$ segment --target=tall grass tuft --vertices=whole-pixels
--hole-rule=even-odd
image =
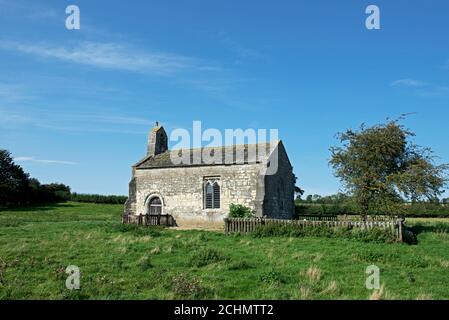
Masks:
[[[172,291],[176,299],[184,299],[188,298],[193,299],[198,299],[202,297],[205,292],[205,290],[201,282],[198,278],[194,277],[188,277],[186,274],[182,273],[172,278]]]
[[[312,282],[318,282],[321,278],[321,271],[319,268],[315,266],[310,266],[312,267],[309,267],[305,274],[308,279]]]
[[[223,256],[222,253],[214,249],[208,248],[202,248],[196,252],[190,257],[189,264],[191,266],[197,267],[201,267],[217,262],[224,260],[227,258]]]

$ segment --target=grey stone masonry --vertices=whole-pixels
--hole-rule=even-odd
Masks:
[[[145,214],[149,212],[151,204],[156,197],[160,200],[162,214],[169,214],[173,216],[178,226],[200,226],[210,224],[222,224],[224,218],[228,215],[230,203],[240,204],[251,208],[257,216],[275,218],[292,218],[294,213],[294,177],[291,165],[284,147],[281,141],[276,142],[271,153],[267,153],[266,158],[259,161],[241,163],[181,165],[173,165],[168,161],[170,152],[167,147],[167,136],[163,127],[157,126],[150,133],[147,156],[132,167],[132,178],[129,185],[129,197],[125,205],[125,214]],[[219,188],[213,197],[219,197],[218,208],[206,207],[205,184],[208,180],[218,184]]]
[[[150,156],[155,156],[159,154],[163,153],[168,150],[168,142],[167,135],[163,127],[161,126],[156,122],[156,125],[151,131],[148,138],[148,148],[147,155]]]

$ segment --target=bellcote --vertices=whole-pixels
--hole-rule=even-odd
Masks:
[[[168,142],[167,135],[162,125],[161,127],[157,121],[155,125],[152,129],[149,134],[148,141],[147,155],[150,156],[155,156],[164,152],[168,150]]]

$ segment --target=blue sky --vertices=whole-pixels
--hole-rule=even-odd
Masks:
[[[43,182],[61,182],[70,185],[74,191],[87,193],[126,194],[131,172],[130,166],[145,155],[148,131],[157,119],[169,132],[176,128],[191,128],[194,120],[202,121],[203,128],[277,128],[286,146],[300,185],[308,193],[332,194],[341,186],[328,165],[329,147],[336,144],[335,134],[347,128],[354,128],[363,123],[372,124],[414,111],[403,123],[417,134],[415,142],[433,148],[441,162],[449,162],[447,143],[449,135],[449,4],[446,0],[420,1],[204,1],[191,0],[185,1],[42,1],[0,0],[0,147],[9,149],[26,171]],[[65,7],[70,4],[78,5],[81,12],[81,30],[65,29]],[[365,8],[370,4],[378,5],[381,11],[381,30],[367,30]]]

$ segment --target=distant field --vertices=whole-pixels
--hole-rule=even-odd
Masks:
[[[219,232],[178,230],[140,229],[121,226],[120,217],[123,206],[79,203],[65,203],[50,206],[0,212],[0,299],[165,299],[184,298],[217,299],[367,299],[371,297],[387,299],[449,299],[449,226],[448,219],[408,219],[418,232],[418,245],[364,243],[351,240],[308,237],[304,238],[254,238],[250,236],[225,236]],[[372,264],[380,267],[383,290],[374,293],[365,288],[365,268]],[[75,292],[65,289],[65,270],[68,265],[77,265],[81,271],[81,289]]]
[[[445,223],[449,224],[449,218],[406,218],[406,221],[412,224],[421,223],[433,223],[438,222]]]

